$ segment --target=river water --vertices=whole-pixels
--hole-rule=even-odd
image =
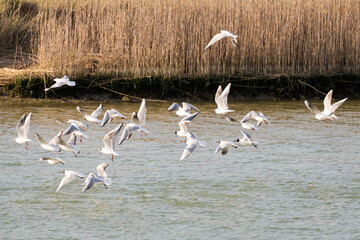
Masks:
[[[205,148],[198,147],[192,155],[183,161],[178,161],[186,145],[174,134],[181,118],[166,111],[171,103],[147,102],[147,127],[150,132],[147,136],[136,135],[115,148],[121,154],[111,162],[111,156],[95,151],[102,146],[102,137],[121,121],[116,120],[103,127],[90,123],[87,133],[90,137],[77,145],[80,153],[77,159],[69,152],[53,153],[41,148],[35,137],[36,132],[49,141],[60,129],[68,126],[55,120],[82,119],[76,108],[77,104],[69,102],[58,103],[21,103],[1,102],[0,107],[1,184],[0,191],[0,235],[2,239],[231,239],[360,239],[360,181],[359,136],[360,102],[348,100],[337,111],[338,120],[333,122],[321,122],[314,119],[302,101],[276,102],[229,102],[229,108],[237,110],[232,116],[242,118],[249,110],[262,111],[272,123],[261,127],[256,131],[247,131],[258,144],[257,148],[250,146],[240,146],[222,157],[214,153],[219,139],[231,141],[239,137],[241,128],[221,118],[214,113],[215,102],[193,102],[202,112],[190,123],[191,131],[208,144]],[[110,160],[107,170],[114,183],[107,189],[99,185],[82,194],[82,181],[77,179],[55,192],[63,176],[61,170],[74,170],[87,174],[96,171],[96,165]],[[16,125],[22,114],[33,112],[30,130],[31,143],[28,150],[13,140],[16,136]],[[115,108],[129,118],[139,107],[140,103],[104,103],[104,109]],[[65,165],[51,165],[40,161],[39,157],[57,157],[66,161]],[[91,111],[98,107],[99,102],[81,102],[80,106]],[[314,101],[314,105],[322,108],[322,101]]]

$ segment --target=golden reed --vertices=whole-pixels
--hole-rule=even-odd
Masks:
[[[39,68],[52,68],[59,72],[73,75],[104,74],[139,77],[149,75],[171,77],[264,74],[284,73],[291,74],[311,74],[360,73],[360,0],[171,0],[85,0],[83,1],[41,1],[38,8],[37,31],[33,36],[32,48],[36,55]],[[237,47],[233,47],[229,39],[223,39],[205,51],[205,47],[214,35],[223,29],[227,30],[239,36]]]

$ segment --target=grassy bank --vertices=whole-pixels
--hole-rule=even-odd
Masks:
[[[327,0],[323,1],[305,0],[223,0],[216,1],[204,0],[195,1],[189,0],[106,0],[51,1],[35,0],[5,0],[0,3],[0,51],[11,50],[24,52],[31,55],[29,68],[51,70],[53,76],[67,74],[74,78],[95,78],[101,76],[110,76],[115,79],[173,79],[175,86],[177,79],[208,79],[237,78],[283,74],[290,76],[320,76],[337,74],[360,75],[360,0]],[[239,36],[237,48],[233,48],[229,40],[225,39],[217,43],[205,51],[205,47],[212,37],[223,28]]]
[[[224,86],[230,82],[232,83],[230,100],[277,100],[286,99],[323,98],[329,89],[333,89],[337,97],[348,97],[351,99],[360,99],[360,77],[357,75],[345,75],[341,74],[330,76],[291,76],[280,74],[279,75],[269,76],[261,78],[246,77],[240,78],[236,77],[218,78],[177,78],[165,79],[157,77],[143,78],[119,79],[115,79],[111,76],[104,76],[93,79],[80,78],[72,79],[76,81],[76,87],[66,87],[45,93],[44,88],[46,79],[42,78],[18,78],[15,83],[8,86],[11,96],[43,98],[64,98],[90,100],[125,100],[136,101],[143,98],[152,99],[167,99],[214,100],[214,95],[220,83]]]

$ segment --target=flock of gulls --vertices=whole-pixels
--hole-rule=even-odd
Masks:
[[[270,123],[269,119],[261,112],[250,111],[242,120],[238,120],[228,115],[235,111],[228,108],[228,96],[230,91],[231,83],[229,83],[224,90],[219,86],[215,95],[215,100],[217,107],[214,112],[228,121],[236,124],[242,127],[244,131],[240,131],[243,137],[236,139],[232,142],[223,140],[217,141],[218,145],[214,152],[222,156],[228,153],[231,148],[236,148],[239,146],[233,142],[236,142],[241,145],[257,147],[257,143],[253,141],[251,135],[244,130],[250,130],[254,131],[264,124]],[[115,156],[119,155],[115,150],[117,136],[121,135],[117,143],[120,145],[125,141],[130,139],[135,132],[146,135],[150,133],[145,127],[146,121],[146,100],[143,99],[138,112],[133,112],[129,123],[121,123],[109,132],[103,137],[103,147],[97,150],[106,155],[111,155],[112,162]],[[40,146],[47,151],[55,152],[66,151],[71,153],[76,157],[80,152],[77,148],[77,138],[81,143],[83,138],[90,138],[86,133],[89,127],[88,124],[74,119],[70,119],[65,123],[70,124],[66,130],[61,129],[57,135],[48,142],[37,133],[35,134]],[[189,103],[183,102],[182,106],[177,103],[173,103],[168,110],[183,118],[178,122],[179,130],[175,131],[176,135],[185,139],[186,146],[180,158],[181,161],[190,156],[195,150],[197,146],[206,147],[206,142],[199,140],[194,133],[190,131],[189,126],[192,120],[199,115],[200,110]],[[125,119],[126,117],[118,111],[114,109],[107,110],[101,120],[99,117],[103,109],[102,103],[99,107],[90,114],[78,105],[77,110],[87,122],[97,124],[102,127],[118,118]],[[306,99],[305,103],[306,107],[311,111],[315,113],[314,117],[318,120],[327,120],[332,121],[336,119],[335,110],[347,100],[346,98],[333,104],[331,104],[333,90],[329,91],[324,100],[324,110],[320,111]],[[96,185],[102,185],[106,188],[113,183],[111,179],[107,174],[106,169],[110,163],[104,162],[96,167],[96,173],[89,173],[83,184],[82,193]],[[29,142],[32,141],[29,136],[31,113],[25,114],[20,118],[16,128],[18,136],[15,141],[20,144],[25,144],[25,149],[29,148]],[[60,172],[65,175],[60,182],[56,192],[78,177],[84,179],[85,175],[76,171],[64,170]],[[209,48],[211,45],[225,37],[230,37],[233,45],[236,46],[236,40],[237,36],[224,30],[220,33],[215,35],[205,49]],[[55,83],[49,88],[44,89],[47,91],[66,85],[71,86],[75,86],[75,82],[70,80],[66,75],[62,78],[54,78]],[[65,163],[60,158],[46,158],[44,157],[39,160],[45,161],[52,165]],[[67,141],[63,140],[64,136],[69,136]]]
[[[243,119],[239,120],[227,115],[235,111],[229,109],[227,99],[230,91],[231,83],[223,90],[220,84],[215,95],[215,100],[217,107],[214,112],[219,115],[224,119],[240,126],[244,129],[241,133],[243,137],[233,140],[239,144],[257,147],[251,136],[245,130],[256,130],[261,126],[270,122],[268,118],[261,112],[250,111]],[[151,133],[145,128],[146,120],[146,100],[143,99],[138,112],[133,112],[129,123],[121,123],[109,132],[103,138],[103,147],[96,150],[106,155],[111,155],[112,162],[115,156],[119,155],[115,150],[117,136],[121,135],[116,144],[123,144],[124,141],[129,140],[134,133],[138,132],[145,135]],[[40,147],[48,151],[55,152],[66,151],[71,153],[76,157],[80,152],[77,148],[77,138],[81,143],[83,138],[90,138],[86,133],[89,127],[88,124],[74,119],[70,119],[65,122],[70,125],[65,130],[61,129],[57,135],[48,142],[37,133],[35,135]],[[167,109],[182,118],[178,124],[179,130],[175,131],[176,135],[185,139],[186,146],[180,158],[181,161],[190,156],[195,150],[197,146],[206,147],[206,142],[199,140],[194,133],[190,131],[189,126],[192,120],[199,115],[200,110],[189,103],[183,102],[181,107],[178,103],[174,103]],[[77,110],[87,122],[96,124],[102,127],[116,119],[125,119],[126,117],[115,109],[107,109],[101,120],[99,117],[103,109],[102,103],[99,107],[90,114],[78,105]],[[322,112],[306,100],[305,103],[309,110],[315,113],[314,117],[319,120],[327,120],[331,121],[337,119],[334,113],[337,108],[348,99],[346,98],[331,105],[332,93],[332,89],[326,96],[324,100],[324,109]],[[89,173],[83,184],[82,193],[96,185],[102,184],[106,189],[112,182],[111,178],[107,176],[106,169],[109,165],[109,162],[104,162],[96,167],[97,173]],[[27,115],[25,113],[20,119],[16,127],[18,136],[15,141],[20,144],[25,144],[25,149],[29,148],[29,142],[32,141],[29,136],[31,113]],[[85,175],[76,171],[64,170],[60,172],[65,175],[62,179],[56,191],[57,192],[63,187],[78,177],[84,179]],[[236,148],[239,146],[231,141],[219,140],[215,152],[222,156],[228,153],[231,148]],[[46,161],[52,165],[65,163],[60,158],[46,158],[44,157],[39,160]],[[67,141],[62,140],[64,136],[69,136]]]

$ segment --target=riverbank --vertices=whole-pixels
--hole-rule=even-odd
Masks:
[[[352,99],[360,99],[360,76],[340,74],[329,76],[289,76],[284,74],[272,75],[274,76],[242,77],[223,76],[218,78],[201,78],[171,79],[151,77],[128,79],[113,78],[109,76],[71,79],[77,82],[75,87],[70,87],[66,86],[61,88],[52,90],[46,93],[44,90],[45,86],[49,87],[54,83],[51,78],[44,76],[43,78],[37,77],[32,78],[20,76],[16,79],[5,84],[1,95],[11,97],[29,98],[52,99],[94,100],[97,101],[136,101],[142,98],[164,100],[188,99],[189,100],[212,100],[219,85],[224,86],[229,83],[232,83],[231,92],[228,99],[237,101],[252,100],[281,100],[313,98],[321,98],[331,89],[333,89],[336,97],[348,97]]]

